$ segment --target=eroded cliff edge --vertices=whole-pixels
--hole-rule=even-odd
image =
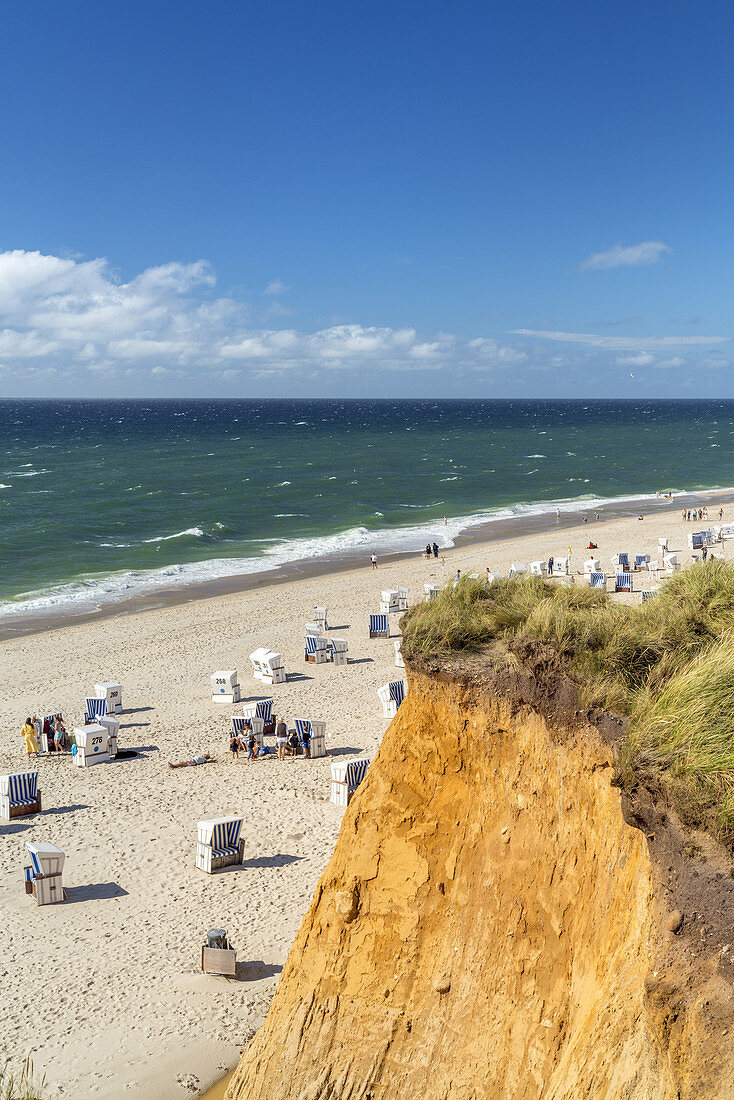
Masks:
[[[655,1100],[734,1097],[734,1017],[730,949],[734,892],[727,855],[711,845],[704,859],[654,794],[644,792],[629,806],[614,783],[614,743],[621,727],[607,715],[579,711],[575,689],[552,651],[537,648],[519,653],[487,653],[449,664],[415,664],[409,668],[410,690],[344,820],[339,840],[291,950],[265,1024],[246,1050],[226,1096],[232,1100],[321,1100],[469,1098]],[[666,925],[679,908],[684,922],[675,935]]]

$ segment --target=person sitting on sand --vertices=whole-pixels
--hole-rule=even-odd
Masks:
[[[587,549],[592,550],[598,549],[598,545],[591,541],[588,545]]]
[[[21,731],[21,735],[25,741],[28,758],[38,755],[38,746],[35,727],[30,716],[26,719]]]
[[[281,717],[277,722],[275,731],[278,760],[284,761],[288,744],[288,733],[286,721]]]
[[[176,769],[185,767],[196,766],[211,762],[216,762],[214,758],[207,754],[199,755],[183,761],[174,763],[169,761],[168,767],[172,769]]]

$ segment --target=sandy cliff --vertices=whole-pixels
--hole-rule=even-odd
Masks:
[[[629,806],[614,785],[613,745],[621,729],[609,717],[579,711],[575,691],[550,651],[468,659],[448,667],[410,667],[410,690],[362,786],[346,813],[337,845],[292,948],[266,1022],[248,1048],[226,1096],[232,1100],[325,1100],[469,1098],[636,1100],[734,1097],[734,1004],[732,1000],[734,884],[727,855],[709,846],[703,854],[648,791]]]

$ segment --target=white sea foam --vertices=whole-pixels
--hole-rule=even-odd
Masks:
[[[221,558],[189,563],[175,563],[155,570],[127,571],[109,575],[96,574],[78,581],[20,594],[15,600],[0,603],[0,618],[85,613],[138,596],[152,594],[158,591],[233,577],[262,573],[293,562],[351,555],[367,557],[372,550],[382,554],[392,552],[421,552],[426,542],[436,540],[442,549],[451,547],[459,534],[473,527],[500,521],[559,513],[572,514],[635,501],[657,500],[653,493],[609,498],[587,497],[538,503],[525,503],[469,515],[449,518],[445,527],[441,520],[381,530],[360,526],[330,536],[259,540],[269,544],[262,556]],[[203,529],[196,527],[151,541],[166,541],[186,535],[204,536]],[[699,496],[734,490],[721,488],[697,491]]]
[[[199,527],[193,527],[168,535],[163,535],[141,540],[144,543],[148,544],[162,542],[187,536],[205,537],[205,532]]]

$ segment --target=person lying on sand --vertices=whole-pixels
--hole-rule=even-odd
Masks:
[[[174,769],[191,766],[195,766],[211,762],[217,762],[214,758],[207,754],[199,755],[177,763],[169,762],[169,768]]]

